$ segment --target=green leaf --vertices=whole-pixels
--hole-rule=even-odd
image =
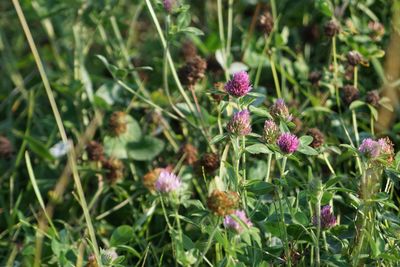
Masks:
[[[356,101],[353,101],[350,105],[349,109],[352,110],[353,110],[366,104],[365,103],[365,102],[358,100],[354,100]]]
[[[271,193],[274,189],[274,185],[271,184],[264,181],[258,180],[252,180],[246,185],[247,189],[247,191],[251,192],[257,195],[261,195]]]
[[[318,155],[318,150],[317,152],[314,148],[307,146],[301,146],[297,151],[301,153],[306,155],[310,155],[313,156]]]
[[[215,136],[211,139],[210,144],[215,144],[219,142],[225,138],[226,136],[226,134],[220,134]]]
[[[266,108],[251,106],[250,105],[249,109],[251,113],[257,115],[255,116],[264,117],[271,118],[271,116]]]
[[[134,159],[134,160],[143,161],[151,160],[159,154],[161,153],[161,152],[164,148],[164,142],[161,140],[150,136],[146,136],[138,142],[132,142],[128,144],[128,157]]]
[[[332,17],[333,13],[333,8],[331,3],[327,0],[316,0],[315,3],[315,7],[326,16],[328,17]]]
[[[306,136],[301,136],[299,139],[300,142],[302,146],[307,146],[312,143],[313,139],[313,137],[305,135]]]
[[[268,149],[268,147],[264,144],[254,144],[247,147],[246,146],[246,151],[250,153],[251,154],[268,154],[272,153],[272,151]]]
[[[123,245],[127,243],[132,239],[133,235],[133,228],[127,225],[122,225],[115,229],[110,239],[110,246],[115,247],[113,246]]]
[[[39,156],[44,159],[50,160],[54,160],[54,158],[50,153],[43,143],[42,143],[37,139],[30,136],[26,136],[22,137],[27,141],[29,147],[33,152]]]
[[[179,31],[184,32],[185,32],[193,34],[198,36],[203,35],[205,34],[199,29],[194,27],[187,27],[185,28],[184,28]]]

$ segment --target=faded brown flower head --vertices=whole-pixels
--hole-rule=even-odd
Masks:
[[[239,202],[239,195],[235,192],[228,191],[228,192],[221,191],[217,190],[214,190],[208,198],[207,201],[207,205],[210,210],[216,215],[221,216],[225,216],[233,213],[238,206]]]
[[[201,158],[196,164],[199,171],[200,172],[202,173],[203,168],[206,174],[213,174],[220,166],[220,160],[219,156],[215,153],[205,153]]]
[[[314,86],[318,86],[320,81],[322,77],[322,73],[319,71],[313,71],[309,74],[308,79],[311,83]]]
[[[362,57],[360,53],[356,51],[350,51],[346,56],[349,64],[353,66],[356,66],[362,62]]]
[[[340,26],[337,21],[333,20],[332,20],[325,24],[324,28],[325,34],[326,36],[331,38],[338,34],[340,31]]]
[[[198,81],[204,78],[206,69],[207,69],[207,63],[204,59],[199,56],[195,56],[187,61],[185,65],[181,67],[178,71],[178,75],[182,83],[187,86],[191,86],[195,85]]]
[[[114,158],[112,158],[103,161],[103,168],[107,171],[106,173],[106,177],[111,183],[115,183],[123,179],[124,177],[124,165],[122,161],[118,159]]]
[[[126,132],[127,131],[127,127],[126,116],[125,112],[120,111],[117,111],[113,112],[110,118],[108,123],[109,127],[110,130],[113,135],[118,136]]]
[[[182,45],[182,49],[181,51],[182,55],[186,62],[187,61],[188,61],[196,56],[197,56],[197,49],[193,42],[190,40],[185,40]]]
[[[313,137],[313,140],[311,144],[310,145],[311,147],[316,148],[320,147],[324,142],[324,136],[322,132],[317,128],[312,128],[308,130],[307,134],[312,137]]]
[[[198,159],[198,153],[197,148],[192,145],[192,144],[187,143],[183,145],[180,150],[180,153],[182,156],[185,155],[185,159],[184,162],[189,165],[193,165]]]
[[[359,99],[359,90],[353,86],[351,85],[346,85],[342,88],[343,94],[342,99],[346,104],[350,104],[354,101],[358,99]]]
[[[104,153],[102,144],[101,144],[98,142],[94,141],[90,141],[86,147],[86,151],[88,155],[88,159],[92,161],[103,161],[104,159]]]
[[[258,22],[257,25],[260,30],[261,31],[265,34],[268,35],[272,32],[274,25],[274,21],[271,13],[267,10],[266,10],[260,14],[258,18]]]
[[[366,102],[371,105],[378,108],[380,99],[379,92],[377,90],[373,90],[368,92],[367,93],[366,98]]]
[[[14,153],[14,149],[12,144],[10,140],[7,138],[3,136],[0,136],[0,159],[10,159],[13,153]]]

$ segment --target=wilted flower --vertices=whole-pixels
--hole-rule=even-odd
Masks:
[[[274,22],[272,14],[267,10],[266,10],[259,15],[257,27],[265,34],[268,35],[272,32],[274,26]]]
[[[320,219],[320,224],[322,229],[327,229],[332,227],[336,225],[336,218],[332,212],[331,211],[331,206],[329,205],[327,205],[321,208]],[[317,225],[317,220],[316,216],[313,216],[313,223],[316,227]]]
[[[114,158],[110,158],[112,159],[104,160],[103,159],[102,165],[103,163],[103,168],[107,170],[106,178],[112,182],[110,183],[114,183],[124,178],[124,165],[122,161],[118,159]]]
[[[350,104],[354,101],[358,99],[359,99],[359,90],[355,87],[351,85],[345,85],[342,90],[343,90],[343,100],[346,104]]]
[[[9,159],[13,153],[14,151],[12,144],[9,139],[3,136],[0,136],[0,159]]]
[[[391,163],[394,159],[394,146],[390,139],[387,137],[383,138],[379,138],[377,142],[379,143],[381,151],[381,156],[385,157],[386,161],[389,163]]]
[[[367,93],[366,98],[366,102],[371,105],[375,107],[378,107],[380,99],[380,98],[379,94],[377,90],[373,90],[368,92]]]
[[[86,147],[86,151],[88,155],[88,159],[92,161],[103,161],[104,159],[104,153],[102,144],[101,144],[98,142],[94,141],[90,141]]]
[[[270,112],[273,117],[277,119],[279,118],[284,120],[286,121],[290,121],[292,120],[292,116],[289,112],[289,110],[285,103],[283,99],[280,98],[276,100],[276,101],[272,106],[270,109]]]
[[[211,174],[215,171],[220,167],[220,159],[218,154],[214,153],[207,153],[202,156],[202,158],[198,161],[197,166],[199,169],[200,167],[200,171],[204,168],[205,173],[210,174]]]
[[[314,138],[311,144],[310,145],[311,147],[316,148],[320,147],[324,142],[324,136],[322,132],[317,128],[312,128],[308,130],[307,134]]]
[[[312,84],[313,86],[317,86],[319,85],[319,81],[320,81],[322,77],[322,73],[319,71],[313,71],[309,74],[308,79]]]
[[[325,24],[324,29],[326,36],[330,37],[330,38],[335,36],[336,35],[340,32],[340,27],[338,23],[334,20],[332,20]]]
[[[347,57],[346,55],[349,64],[353,66],[355,66],[361,63],[362,59],[362,57],[360,53],[356,51],[350,51],[349,53],[348,51]]]
[[[241,71],[234,74],[233,75],[232,79],[225,84],[225,90],[231,95],[237,97],[241,97],[247,94],[252,88],[248,74],[244,71]]]
[[[267,143],[271,144],[275,143],[277,138],[278,138],[279,133],[279,129],[276,123],[272,120],[266,120],[264,124],[263,136]]]
[[[182,185],[181,179],[174,174],[165,170],[162,170],[155,184],[155,188],[158,192],[163,193],[168,193],[173,192],[179,190]]]
[[[109,128],[112,134],[113,134],[116,136],[118,136],[126,132],[127,130],[127,124],[126,117],[126,113],[121,111],[116,111],[112,113],[108,122]]]
[[[227,125],[227,129],[229,133],[235,135],[240,136],[244,136],[250,134],[252,130],[251,125],[250,116],[250,112],[246,109],[239,112],[235,113]]]
[[[204,78],[206,69],[207,69],[207,62],[202,58],[197,55],[187,60],[186,64],[179,69],[178,71],[178,75],[180,79],[184,85],[191,86],[195,85],[198,81]]]
[[[208,198],[207,201],[207,205],[210,210],[215,214],[219,216],[225,216],[233,213],[237,207],[239,203],[239,195],[235,192],[230,192],[232,191],[225,192],[217,190],[214,190]]]
[[[288,133],[284,133],[280,135],[277,141],[277,144],[282,152],[286,154],[290,154],[293,153],[297,150],[299,145],[299,141],[295,134]]]
[[[243,232],[244,228],[241,224],[241,223],[237,221],[238,220],[234,218],[230,215],[226,215],[228,216],[225,216],[223,224],[227,229],[231,229],[239,233]],[[242,210],[235,210],[232,214],[234,215],[246,225],[248,226],[246,227],[252,227],[253,224],[252,223],[247,217],[244,211]]]

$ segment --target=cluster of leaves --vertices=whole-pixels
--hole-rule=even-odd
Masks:
[[[12,2],[0,3],[4,15],[0,20],[0,48],[2,55],[0,104],[0,266],[11,266],[259,266],[356,266],[373,264],[395,266],[400,263],[399,172],[400,159],[399,155],[374,161],[359,152],[358,147],[366,137],[389,137],[398,148],[400,124],[376,132],[382,110],[396,113],[391,100],[383,96],[382,83],[399,84],[384,73],[385,48],[390,40],[391,32],[400,30],[391,19],[400,9],[398,2],[382,0],[354,1],[327,0],[233,1],[134,0],[71,1],[19,0],[21,5],[44,65],[69,142],[63,142],[43,83]],[[231,215],[243,231],[230,230],[208,205],[213,190],[234,191],[239,195],[238,209],[244,210],[252,224],[246,224],[235,215]],[[269,143],[263,138],[264,120],[275,120],[280,132],[290,132],[300,137],[296,153],[284,154],[276,142]],[[248,72],[252,85],[251,93],[238,99],[227,94],[223,85],[240,69]],[[252,134],[238,137],[227,131],[226,126],[234,112],[244,108],[250,110]],[[172,194],[160,193],[153,187],[161,169],[176,173],[182,181],[182,188]],[[284,98],[293,120],[277,119],[270,109],[277,98]],[[324,205],[330,205],[337,224],[323,228],[320,212]],[[333,21],[340,27],[335,36],[325,36],[326,25]],[[348,53],[356,51],[361,58],[359,64],[353,65]],[[372,102],[369,93],[376,89],[378,100]],[[318,140],[311,130],[316,128],[323,134]],[[347,94],[346,85],[352,85],[357,90]],[[166,1],[172,4],[172,10],[165,10]],[[260,25],[260,16],[271,21]],[[81,198],[81,187],[86,201]]]

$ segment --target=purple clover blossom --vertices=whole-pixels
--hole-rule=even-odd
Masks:
[[[283,99],[279,98],[275,101],[275,102],[270,109],[270,111],[271,115],[275,118],[280,118],[286,121],[291,121],[293,117],[292,116],[289,112],[289,110],[285,103]]]
[[[376,141],[370,138],[365,138],[367,139],[364,139],[359,147],[359,152],[370,158],[376,158],[380,155],[382,147],[382,142],[378,141]]]
[[[275,143],[276,140],[279,134],[279,129],[276,123],[272,120],[266,120],[264,124],[264,128],[263,132],[264,138],[269,144]]]
[[[252,88],[250,81],[249,76],[246,71],[241,71],[234,74],[233,75],[232,79],[227,82],[224,87],[227,93],[233,96],[237,97],[241,97],[246,95]]]
[[[155,189],[159,192],[164,193],[168,193],[173,192],[178,190],[182,185],[181,179],[172,173],[169,172],[165,170],[162,170],[155,184]]]
[[[276,143],[278,143],[277,144],[282,152],[286,154],[290,154],[295,152],[298,149],[299,145],[299,140],[296,135],[289,133],[282,133],[279,137]]]
[[[250,134],[252,130],[251,125],[250,116],[250,112],[246,109],[239,112],[236,112],[228,123],[227,126],[228,133],[239,136],[244,136]]]
[[[320,224],[322,229],[327,229],[332,227],[336,225],[336,218],[332,212],[331,211],[331,207],[330,205],[326,205],[321,208],[320,219]],[[316,227],[318,223],[317,221],[317,217],[315,216],[313,216],[313,223]]]
[[[163,4],[164,8],[167,13],[171,13],[175,2],[175,0],[163,0]]]
[[[238,233],[242,233],[244,229],[240,222],[236,221],[238,220],[229,215],[226,215],[223,222],[225,228],[234,230]],[[247,227],[251,227],[253,226],[252,222],[248,219],[244,211],[240,210],[236,210],[233,212],[233,216],[234,215],[244,223]]]

